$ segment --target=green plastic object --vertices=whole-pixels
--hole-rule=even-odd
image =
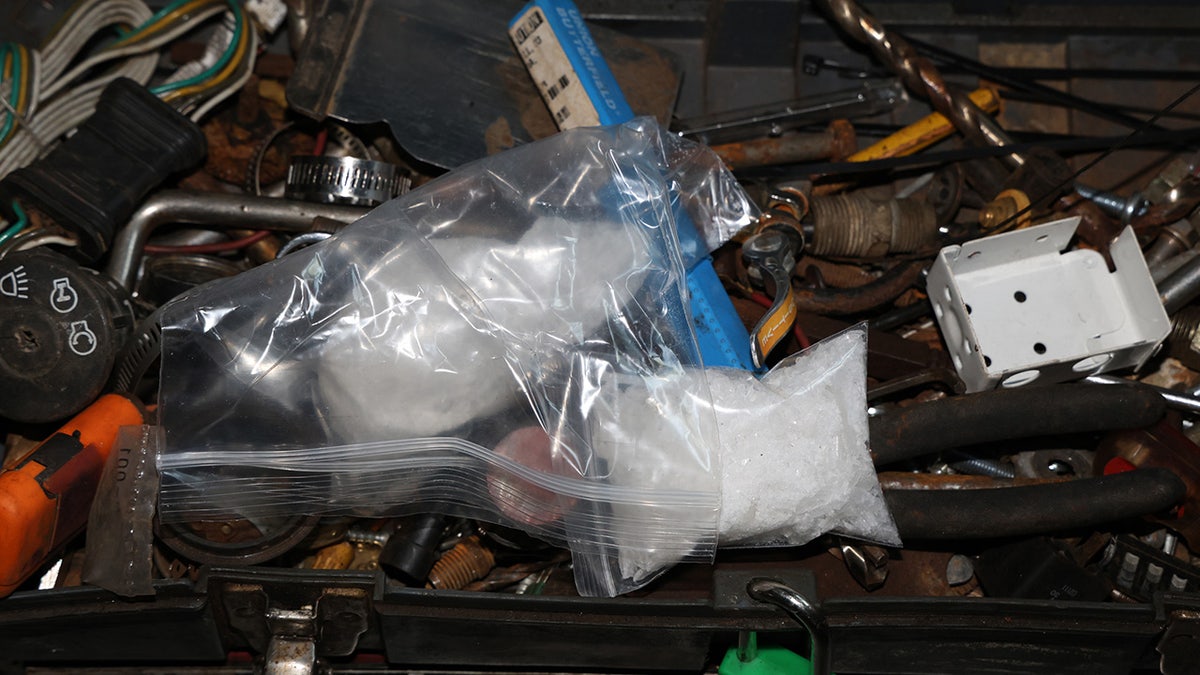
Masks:
[[[719,675],[812,675],[812,666],[809,660],[785,648],[772,646],[757,648],[756,634],[750,633],[744,646],[731,649],[727,652],[718,669]]]

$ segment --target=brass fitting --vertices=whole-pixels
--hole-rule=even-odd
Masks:
[[[1030,205],[1030,201],[1027,195],[1022,191],[1014,189],[1009,189],[1001,192],[979,212],[979,225],[986,231],[991,232],[1008,223],[1004,230],[1019,229],[1028,227],[1031,221],[1031,213],[1027,210]],[[1008,222],[1015,217],[1015,222]]]
[[[473,582],[486,576],[496,564],[493,553],[482,545],[477,536],[471,536],[461,541],[440,558],[429,573],[429,586],[436,589],[449,590],[461,589]]]
[[[849,193],[837,195],[813,197],[810,203],[813,220],[812,233],[807,251],[820,256],[853,257],[878,257],[893,253],[913,252],[933,242],[938,231],[937,218],[934,209],[923,200],[910,198],[875,200],[861,193]]]
[[[323,548],[317,551],[313,565],[313,569],[326,570],[344,570],[349,568],[355,557],[354,546],[348,542],[341,542]]]

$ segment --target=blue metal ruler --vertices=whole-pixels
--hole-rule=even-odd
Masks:
[[[581,14],[571,0],[535,0],[523,8],[510,23],[509,35],[560,130],[584,126],[619,124],[631,120],[634,115],[584,22]],[[676,229],[684,251],[697,250],[706,253],[685,261],[692,319],[704,365],[753,370],[749,336],[720,281],[693,222],[683,208],[675,208]]]

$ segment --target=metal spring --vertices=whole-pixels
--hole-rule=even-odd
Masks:
[[[462,541],[440,558],[429,573],[429,585],[435,589],[450,590],[460,589],[488,574],[495,564],[494,555],[490,550],[482,546],[477,536],[471,536]]]

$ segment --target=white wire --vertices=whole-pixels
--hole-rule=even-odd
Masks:
[[[128,77],[142,84],[148,82],[154,71],[158,59],[157,54],[151,53],[130,59],[94,79],[61,93],[50,101],[43,101],[39,114],[27,120],[29,124],[21,126],[0,153],[0,178],[33,161],[46,149],[38,139],[45,139],[52,142],[83,123],[94,111],[99,98],[105,86],[117,77]]]
[[[16,251],[18,252],[45,245],[56,245],[61,246],[74,247],[78,245],[78,241],[71,237],[49,233],[45,233],[35,238],[33,238],[20,244],[16,247]]]
[[[39,101],[40,86],[43,78],[42,70],[43,66],[41,54],[36,50],[28,50],[31,55],[33,77],[31,83],[29,108],[24,115],[27,119],[32,117],[36,114]]]
[[[134,64],[125,64],[102,75],[94,82],[82,83],[61,98],[54,96],[55,90],[68,80],[60,77],[61,72],[98,32],[114,24],[141,25],[151,18],[153,12],[140,0],[84,0],[67,18],[63,25],[41,50],[32,50],[34,76],[29,93],[30,107],[6,145],[0,149],[0,178],[33,160],[50,143],[82,122],[94,109],[100,88],[116,76],[133,76],[144,84],[153,73],[155,57],[149,62],[138,58]]]
[[[45,95],[52,95],[79,76],[97,65],[111,60],[155,50],[182,35],[193,30],[204,21],[225,11],[225,6],[215,5],[198,12],[176,27],[152,39],[139,42],[126,47],[108,50],[102,52],[82,61],[69,72],[56,80],[53,84],[47,87]]]
[[[73,51],[69,49],[69,45],[75,40],[74,36],[80,22],[86,17],[90,22],[101,21],[101,18],[91,16],[92,9],[101,0],[90,0],[79,5],[68,16],[64,23],[50,40],[41,47],[41,51],[45,54],[45,61],[48,79],[54,79],[63,69],[77,50]]]
[[[250,39],[244,72],[236,79],[206,101],[189,115],[192,120],[198,122],[217,105],[241,89],[253,73],[256,60],[258,45],[257,33],[248,21],[245,30],[249,31]]]
[[[85,0],[35,59],[41,59],[41,67],[35,71],[36,82],[30,93],[34,105],[40,108],[39,115],[26,114],[25,122],[0,152],[0,178],[33,161],[47,150],[46,143],[53,143],[90,117],[105,86],[117,77],[127,77],[145,85],[153,75],[160,48],[226,10],[223,5],[214,5],[190,15],[186,21],[150,39],[122,48],[105,51],[79,63],[66,73],[62,72],[78,52],[85,47],[98,31],[115,24],[142,25],[153,15],[141,0]],[[125,59],[100,75],[84,81],[75,82],[82,75],[107,61]]]
[[[0,245],[0,261],[10,253],[27,250],[41,245],[54,244],[74,247],[78,245],[78,240],[71,236],[66,236],[46,230],[37,226],[31,226],[23,230],[10,239]]]
[[[83,0],[42,50],[33,52],[34,78],[30,93],[30,108],[6,145],[0,149],[0,180],[16,169],[37,159],[62,137],[87,120],[93,113],[103,89],[115,78],[127,77],[143,85],[149,82],[156,68],[160,48],[228,9],[223,5],[215,5],[198,11],[170,30],[123,48],[103,51],[82,61],[64,73],[75,57],[102,30],[116,24],[141,26],[154,15],[142,0]],[[197,106],[190,114],[197,121],[242,87],[251,75],[257,51],[258,39],[252,25],[247,22],[246,28],[250,33],[248,60],[241,75],[211,95],[189,100],[184,105],[185,111]],[[102,64],[111,61],[119,61],[103,73],[77,83],[80,77]]]
[[[42,49],[46,56],[46,81],[57,80],[65,68],[98,32],[114,24],[142,25],[154,15],[141,0],[85,0],[68,18],[66,22],[50,41]]]
[[[212,33],[200,58],[187,63],[181,66],[162,83],[169,84],[196,76],[216,64],[227,49],[234,36],[237,24],[236,15],[231,11],[226,11],[222,21]]]

